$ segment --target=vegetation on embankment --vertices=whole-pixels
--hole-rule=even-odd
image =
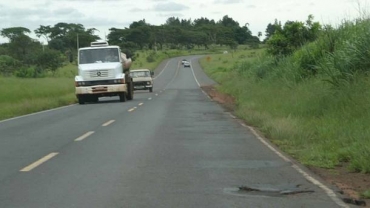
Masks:
[[[0,98],[0,120],[13,117],[49,109],[70,104],[75,102],[74,87],[74,80],[70,78],[31,78],[27,79],[15,78],[8,78],[0,77],[0,85],[1,89]]]
[[[212,55],[201,60],[201,64],[207,73],[219,83],[219,89],[235,97],[237,104],[236,114],[245,119],[248,123],[262,131],[272,142],[304,164],[319,167],[332,168],[338,165],[347,165],[350,170],[366,173],[370,173],[370,80],[368,75],[370,71],[370,19],[358,19],[354,21],[346,21],[337,28],[327,27],[323,29],[316,40],[304,46],[285,56],[278,56],[265,53],[253,54],[249,51],[240,51],[233,54]]]

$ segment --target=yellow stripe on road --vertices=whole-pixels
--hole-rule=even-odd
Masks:
[[[94,133],[94,131],[90,131],[88,132],[74,140],[75,141],[81,141]]]
[[[59,154],[59,153],[54,152],[56,153],[51,153],[42,158],[28,166],[20,170],[22,172],[26,172],[30,171],[35,168],[42,164],[43,163],[49,160]]]
[[[111,120],[107,122],[102,125],[103,127],[104,125],[104,127],[109,125],[113,123],[114,121],[115,123],[115,120]]]

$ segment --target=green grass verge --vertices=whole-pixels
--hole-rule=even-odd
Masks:
[[[74,93],[74,80],[69,78],[42,78],[32,79],[10,78],[6,78],[0,77],[0,88],[3,89],[0,94],[0,120],[31,113],[66,105],[77,102]]]
[[[250,124],[258,128],[274,143],[304,164],[309,165],[328,168],[333,168],[343,162],[348,163],[351,170],[368,173],[370,172],[370,142],[368,138],[370,134],[370,85],[370,80],[365,77],[358,77],[356,82],[350,85],[339,88],[335,88],[320,78],[312,78],[298,82],[294,82],[284,79],[261,79],[250,74],[245,68],[256,68],[257,64],[264,62],[253,62],[262,58],[258,57],[261,51],[239,51],[232,56],[231,54],[213,55],[202,59],[201,64],[205,71],[220,84],[219,89],[235,97],[237,104],[236,113]]]
[[[368,190],[364,192],[361,194],[362,197],[366,199],[370,199],[370,190]]]

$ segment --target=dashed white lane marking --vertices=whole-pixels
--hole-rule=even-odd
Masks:
[[[55,111],[66,108],[77,105],[78,104],[73,104],[71,105],[65,106],[57,108],[55,108],[43,111],[33,113],[21,116],[15,117],[0,121],[0,123],[2,123],[18,119],[27,117],[31,116],[45,113]]]
[[[109,125],[113,123],[114,121],[115,123],[115,120],[111,120],[107,122],[102,125],[104,127]]]
[[[131,112],[135,110],[137,108],[135,107],[130,109],[127,111]]]
[[[81,136],[75,139],[74,141],[81,141],[88,137],[94,133],[96,133],[94,131],[90,131]]]
[[[148,100],[152,100],[151,96],[150,98],[149,96]]]
[[[158,96],[158,94],[155,94],[155,96]]]
[[[53,153],[51,153],[47,155],[33,163],[26,167],[20,170],[22,172],[26,172],[30,171],[35,168],[42,164],[43,163],[49,160],[59,154],[60,153],[55,152]]]
[[[248,126],[243,123],[239,123],[243,126],[249,129],[257,138],[259,140],[272,151],[280,157],[287,162],[291,163],[292,165],[291,167],[295,169],[298,172],[305,178],[313,184],[317,186],[323,190],[335,203],[341,207],[346,208],[350,208],[350,207],[337,197],[333,190],[332,190],[314,178],[313,177],[298,166],[294,164],[291,160],[282,154],[271,145],[268,143],[261,137],[259,135],[252,127]]]
[[[144,104],[145,103],[139,103],[138,105],[140,106]]]
[[[179,73],[180,65],[178,64],[175,74],[172,78],[170,82],[168,83],[167,84],[164,89],[164,90],[167,89],[170,84],[174,81],[178,74]]]

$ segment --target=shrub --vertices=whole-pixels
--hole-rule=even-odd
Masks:
[[[156,54],[153,52],[149,54],[146,58],[147,62],[151,63],[154,62],[155,62],[156,58]]]
[[[20,62],[12,57],[7,55],[0,55],[0,73],[6,76],[10,75],[20,66]]]

